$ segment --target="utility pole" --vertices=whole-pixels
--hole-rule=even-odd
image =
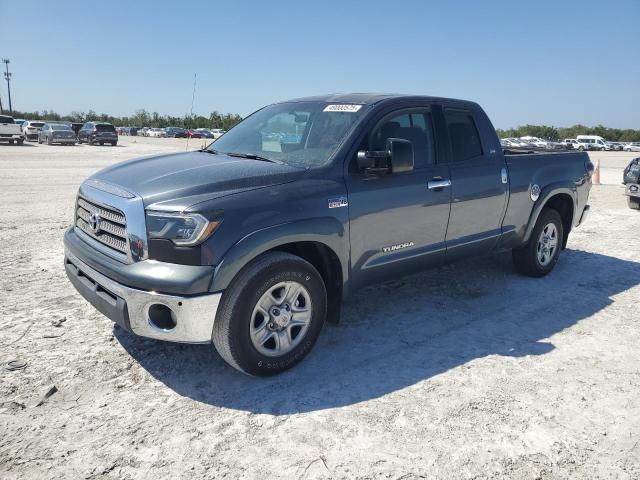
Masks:
[[[10,114],[14,112],[12,112],[12,107],[10,89],[10,79],[12,74],[9,71],[8,64],[9,66],[10,60],[8,59],[2,59],[2,62],[5,63],[6,70],[5,71],[4,76],[7,82],[8,93],[9,109]]]

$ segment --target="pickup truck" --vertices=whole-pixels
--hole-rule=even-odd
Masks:
[[[12,145],[15,141],[18,145],[22,145],[24,141],[21,130],[20,125],[15,123],[13,117],[4,115],[0,115],[0,141],[5,141]]]
[[[325,321],[337,322],[342,301],[359,287],[461,259],[501,249],[510,249],[517,272],[539,278],[552,271],[572,229],[581,224],[587,213],[593,166],[585,152],[505,155],[487,114],[474,102],[423,96],[368,94],[340,94],[305,98],[273,104],[257,111],[204,149],[132,160],[108,167],[88,178],[78,189],[73,226],[65,233],[65,270],[74,287],[103,314],[132,334],[168,341],[213,344],[224,360],[243,373],[260,376],[282,372],[302,360],[314,346]]]

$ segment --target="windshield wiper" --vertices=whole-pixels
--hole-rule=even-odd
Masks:
[[[243,158],[256,160],[270,162],[278,164],[284,164],[284,162],[277,160],[259,156],[254,154],[241,153],[231,152],[223,152],[215,150],[208,149],[204,149],[199,151],[219,155],[225,155],[239,158]]]
[[[265,161],[279,164],[283,164],[283,162],[273,159],[271,159],[253,154],[242,153],[230,152],[216,152],[226,155],[234,157],[250,159],[254,160]]]

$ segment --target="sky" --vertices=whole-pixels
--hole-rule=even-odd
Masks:
[[[640,0],[598,2],[565,0],[528,2],[498,1],[347,1],[195,1],[98,1],[81,4],[32,0],[26,13],[23,2],[0,0],[0,57],[10,59],[12,104],[16,110],[94,111],[120,116],[142,109],[180,116],[190,112],[194,79],[197,73],[194,113],[207,115],[214,110],[246,115],[265,105],[290,98],[332,92],[396,92],[460,98],[479,102],[499,129],[526,124],[568,125],[581,124],[640,129]],[[8,107],[6,83],[0,82],[0,95],[4,108]]]

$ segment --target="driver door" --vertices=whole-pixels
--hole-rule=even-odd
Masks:
[[[449,178],[449,166],[436,163],[435,137],[431,112],[428,107],[397,110],[383,117],[373,128],[362,147],[367,150],[384,150],[387,138],[399,138],[411,141],[414,149],[414,171],[399,173],[367,173],[360,170],[355,159],[350,162],[347,183],[349,207],[352,279],[355,286],[371,283],[397,275],[401,275],[441,263],[445,256],[445,238],[450,209],[450,187],[445,184]],[[443,185],[437,188],[433,185]]]

